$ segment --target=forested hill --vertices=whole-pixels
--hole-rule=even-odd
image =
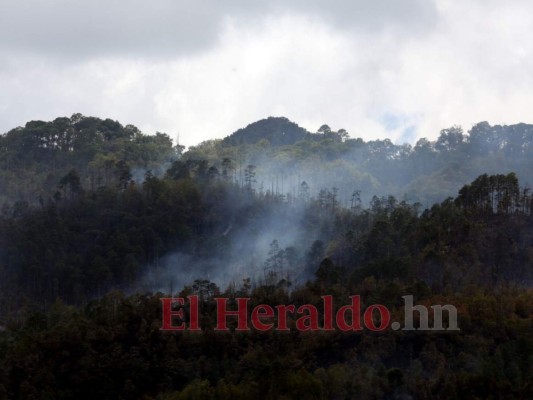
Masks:
[[[365,141],[360,138],[351,138],[345,129],[334,130],[327,125],[322,125],[315,133],[283,134],[288,123],[286,119],[270,118],[251,125],[222,140],[211,140],[192,147],[184,155],[184,160],[205,160],[218,170],[230,175],[243,186],[247,180],[258,191],[270,191],[290,197],[295,197],[301,194],[303,182],[305,191],[312,196],[318,196],[322,190],[336,193],[340,202],[347,206],[351,204],[355,194],[367,205],[373,195],[393,195],[398,198],[428,206],[456,194],[459,189],[483,173],[493,174],[515,172],[521,181],[529,188],[533,169],[533,125],[523,124],[504,126],[491,126],[486,121],[474,125],[469,132],[464,132],[461,127],[455,126],[442,130],[435,142],[422,137],[414,144],[393,144],[390,139]]]
[[[414,144],[394,144],[389,139],[368,141],[351,137],[345,129],[334,130],[324,123],[314,134],[283,117],[263,119],[235,132],[222,140],[209,140],[191,148],[182,156],[183,146],[174,146],[168,134],[146,135],[133,125],[123,125],[115,121],[76,114],[69,118],[63,117],[50,122],[31,121],[0,136],[0,204],[4,204],[4,212],[10,213],[72,195],[71,191],[92,190],[104,187],[125,187],[131,180],[141,184],[148,170],[153,176],[162,176],[174,160],[180,160],[183,165],[175,165],[174,169],[186,175],[201,174],[205,164],[212,173],[219,173],[242,186],[246,184],[259,192],[269,192],[289,198],[301,195],[324,196],[334,192],[342,205],[350,206],[357,197],[367,205],[373,195],[393,195],[397,198],[427,206],[455,195],[460,188],[484,173],[494,174],[515,172],[522,183],[529,188],[533,167],[533,125],[492,126],[485,122],[478,123],[467,133],[457,126],[442,130],[435,142],[422,138]]]
[[[86,193],[12,218],[0,218],[0,325],[5,326],[0,332],[0,398],[15,399],[230,399],[275,399],[291,392],[291,398],[313,399],[364,398],[470,399],[475,398],[531,399],[533,395],[532,382],[533,260],[533,197],[519,187],[515,175],[482,176],[463,188],[455,201],[450,199],[425,210],[390,197],[373,199],[370,208],[343,209],[331,196],[325,204],[318,199],[299,198],[289,203],[281,196],[259,193],[212,175],[162,179],[148,176],[142,185],[129,185],[124,191],[114,187]],[[413,295],[418,305],[451,304],[458,308],[460,331],[308,332],[215,332],[215,297],[251,297],[251,306],[288,304],[321,306],[321,295],[332,294],[336,305],[345,304],[352,294],[362,295],[364,309],[374,303],[386,305],[397,319],[403,313],[402,295]],[[202,333],[161,332],[161,296],[198,294],[201,298]],[[295,318],[289,316],[289,325],[294,328]]]
[[[147,135],[114,121],[77,115],[48,122],[31,122],[0,137],[2,194],[7,201],[0,215],[0,399],[271,399],[296,398],[321,400],[342,398],[423,399],[533,399],[533,195],[527,184],[532,174],[532,125],[493,126],[480,122],[466,134],[458,127],[443,130],[435,143],[421,138],[415,146],[348,138],[348,132],[324,126],[287,145],[257,134],[237,145],[218,140],[203,143],[182,154],[166,134]],[[383,331],[259,332],[215,332],[215,297],[250,297],[250,305],[311,304],[318,308],[328,293],[336,306],[346,303],[351,295],[361,295],[363,307],[383,303],[399,322],[406,308],[401,297],[411,294],[423,306],[451,304],[457,309],[460,331],[387,330]],[[199,295],[202,332],[169,333],[161,330],[161,297]],[[422,205],[411,200],[439,198],[436,202]],[[296,315],[288,315],[287,323],[295,328]],[[389,194],[403,193],[409,201]]]
[[[246,144],[255,144],[265,139],[271,145],[276,146],[293,144],[307,137],[310,133],[293,122],[284,117],[269,117],[269,118],[258,121],[248,125],[247,127],[240,129],[223,139],[223,144],[232,146]]]
[[[146,135],[133,125],[124,126],[116,121],[74,114],[71,118],[61,117],[49,122],[41,121],[31,121],[0,136],[0,202],[11,208],[15,202],[18,209],[48,201],[50,198],[68,195],[66,185],[76,190],[93,190],[101,187],[127,184],[133,178],[142,179],[145,171],[152,169],[154,173],[158,172],[162,173],[164,168],[179,155],[182,148],[174,147],[168,135],[159,132],[154,135]]]

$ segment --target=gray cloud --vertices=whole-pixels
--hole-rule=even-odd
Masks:
[[[283,2],[282,4],[304,13],[312,13],[323,18],[332,26],[357,32],[367,32],[373,34],[379,31],[392,31],[409,35],[415,34],[429,30],[435,25],[438,19],[438,13],[434,2],[425,0],[382,0],[374,1],[360,0],[356,1],[334,0],[327,1],[315,0],[297,0],[290,2]]]
[[[60,55],[73,57],[131,55],[135,56],[174,55],[201,50],[214,43],[221,23],[221,2],[172,1],[166,0],[151,2],[135,0],[127,1],[108,0],[78,1],[63,0],[46,2],[40,1],[16,1],[4,0],[0,20],[0,45],[3,51],[28,52],[40,54]]]
[[[277,16],[287,13],[303,14],[322,19],[336,28],[373,33],[384,29],[407,33],[415,33],[432,25],[437,15],[433,3],[419,0],[407,0],[400,2],[393,0],[370,1],[364,0],[353,1],[335,0],[326,2],[315,0],[275,1],[265,2],[238,0],[221,1],[217,0],[160,0],[151,2],[138,0],[97,0],[87,1],[65,0],[46,1],[36,0],[2,0],[0,18],[0,51],[14,54],[27,53],[57,57],[77,61],[92,57],[126,57],[145,58],[156,57],[171,58],[206,50],[217,44],[220,32],[226,20],[231,17],[240,25],[254,24],[266,15]]]

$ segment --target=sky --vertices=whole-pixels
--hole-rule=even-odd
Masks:
[[[32,120],[49,120],[78,113],[135,125],[146,133],[164,132],[188,146],[210,139],[221,138],[250,123],[271,116],[284,116],[313,132],[326,122],[334,130],[345,128],[352,136],[368,140],[388,137],[396,143],[415,143],[418,138],[436,139],[441,129],[460,124],[466,132],[480,120],[499,125],[533,121],[533,2],[526,0],[364,0],[274,0],[260,2],[253,0],[127,0],[0,0],[0,134]]]

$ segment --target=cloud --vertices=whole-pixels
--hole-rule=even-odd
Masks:
[[[28,53],[52,57],[61,57],[63,62],[74,62],[91,58],[131,56],[144,57],[171,57],[186,53],[194,53],[213,45],[216,41],[220,24],[223,16],[221,2],[199,2],[162,0],[155,2],[150,2],[135,0],[126,1],[110,0],[77,1],[67,0],[53,0],[45,2],[36,0],[24,1],[3,0],[2,15],[0,19],[0,49],[21,54]]]
[[[0,132],[34,119],[49,119],[78,112],[135,124],[147,132],[164,131],[174,136],[179,132],[183,144],[190,145],[215,137],[222,137],[253,121],[270,115],[285,116],[313,131],[326,122],[334,129],[345,128],[353,136],[368,139],[389,137],[398,142],[413,141],[423,136],[435,139],[440,129],[459,123],[467,130],[473,123],[484,120],[494,123],[528,122],[530,115],[533,57],[532,27],[533,4],[524,0],[459,2],[448,0],[424,1],[324,1],[308,0],[252,2],[242,0],[189,2],[164,0],[153,3],[119,0],[84,2],[57,0],[48,2],[0,0],[2,11],[0,15]]]
[[[240,0],[217,1],[213,0],[188,1],[182,0],[161,0],[150,2],[138,0],[98,0],[88,1],[66,0],[53,0],[45,2],[38,0],[2,0],[2,12],[0,16],[0,50],[18,53],[26,52],[63,58],[63,62],[84,60],[88,57],[145,57],[167,58],[204,51],[215,45],[225,18],[232,17],[238,19],[240,24],[254,23],[264,15],[279,15],[288,11],[323,18],[334,26],[373,32],[381,29],[401,26],[412,31],[430,21],[434,14],[431,3],[419,0],[406,0],[400,3],[394,0],[348,2],[339,0],[327,2],[321,1],[298,0],[290,2],[278,0],[263,2]]]
[[[361,34],[375,34],[381,31],[393,32],[409,36],[422,33],[433,27],[438,17],[437,8],[433,2],[422,0],[406,0],[402,1],[390,0],[367,1],[363,0],[350,1],[340,0],[331,0],[327,2],[319,0],[297,0],[289,2],[277,2],[300,13],[322,18],[333,27],[344,29]]]

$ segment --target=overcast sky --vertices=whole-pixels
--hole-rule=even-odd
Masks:
[[[390,137],[395,143],[414,142],[421,137],[436,138],[440,130],[459,123],[466,131],[476,122],[504,123],[533,122],[533,2],[528,0],[370,0],[360,1],[272,0],[268,1],[236,0],[104,0],[0,0],[0,133],[33,120],[49,120],[78,113],[134,124],[146,133],[165,132],[175,138],[179,131],[181,144],[192,145],[208,139],[223,137],[252,122],[270,116],[285,116],[314,132],[325,122],[335,129],[346,128],[352,137],[369,139]]]

